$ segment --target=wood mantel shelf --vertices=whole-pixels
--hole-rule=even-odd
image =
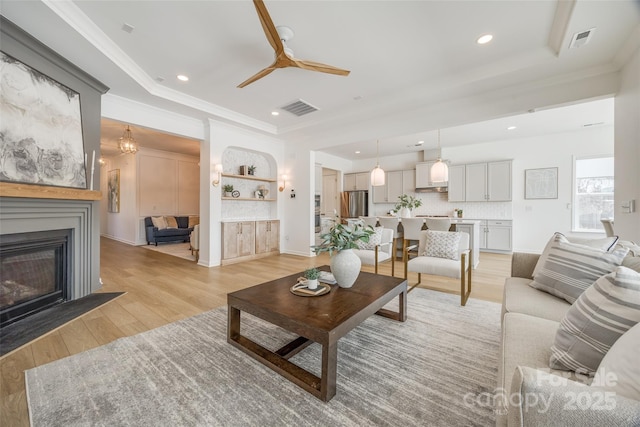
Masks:
[[[15,183],[0,182],[0,197],[34,198],[47,199],[82,200],[96,201],[102,199],[102,193],[98,191],[60,187],[35,185]]]

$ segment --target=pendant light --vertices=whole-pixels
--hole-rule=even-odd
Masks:
[[[379,141],[377,141],[377,147],[376,164],[375,168],[371,172],[371,186],[385,186],[385,173],[383,169],[379,165]]]
[[[123,136],[119,138],[119,148],[122,153],[127,154],[134,154],[138,151],[138,147],[137,143],[133,137],[129,125],[127,125],[126,129],[123,134]]]
[[[448,182],[448,167],[446,163],[442,161],[441,157],[442,157],[440,142],[440,129],[438,129],[438,147],[439,151],[438,158],[437,162],[433,164],[431,168],[430,173],[431,182],[437,183],[442,182]]]

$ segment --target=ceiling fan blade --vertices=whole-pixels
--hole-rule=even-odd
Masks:
[[[277,68],[272,65],[262,70],[243,82],[236,87],[241,88],[242,88],[264,77],[274,71]]]
[[[257,12],[265,34],[270,44],[276,53],[276,56],[283,52],[284,48],[274,24],[263,1],[261,0],[254,0],[254,4]]]
[[[292,65],[290,66],[300,67],[298,68],[314,71],[332,74],[344,76],[348,76],[351,71],[342,69],[332,66],[312,61],[295,59],[291,59]]]

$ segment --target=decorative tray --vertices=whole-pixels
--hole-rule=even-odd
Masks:
[[[290,288],[291,293],[298,296],[310,297],[317,296],[325,295],[331,291],[331,285],[324,283],[318,283],[317,289],[313,290],[309,290],[304,282],[298,282]]]

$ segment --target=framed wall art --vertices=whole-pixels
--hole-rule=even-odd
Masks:
[[[0,52],[0,66],[2,70],[0,109],[1,118],[0,125],[0,181],[78,188],[87,188],[86,170],[81,118],[80,95],[76,92],[3,52]]]
[[[113,213],[120,213],[120,169],[115,169],[108,172],[108,212]]]
[[[550,168],[528,169],[525,170],[525,199],[558,199],[558,167],[552,167]]]

